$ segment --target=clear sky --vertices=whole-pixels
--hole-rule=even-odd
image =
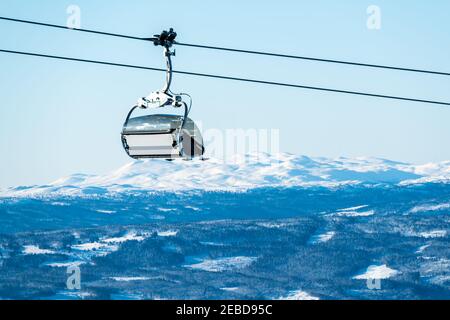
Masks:
[[[172,26],[179,34],[178,41],[328,58],[437,70],[450,71],[450,1],[391,0],[251,1],[210,1],[86,0],[60,1],[1,0],[0,15],[66,25],[66,8],[73,3],[81,8],[81,27],[140,36],[150,36]],[[105,173],[130,161],[121,148],[120,131],[125,115],[138,98],[162,86],[165,76],[161,73],[0,54],[0,187],[45,183],[73,173]],[[407,102],[394,101],[183,76],[175,76],[173,90],[188,92],[194,97],[192,118],[202,122],[204,128],[279,128],[281,136],[281,151],[312,156],[372,156],[417,163],[450,159],[450,108]],[[425,75],[211,51],[177,46],[176,69],[378,93],[450,101],[450,77]],[[158,67],[165,67],[161,49],[148,43],[45,28],[0,21],[0,48],[27,51]],[[381,8],[381,30],[367,29],[367,7],[375,4]]]

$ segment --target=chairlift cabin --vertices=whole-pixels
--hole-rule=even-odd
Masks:
[[[188,118],[192,103],[192,98],[186,93],[175,94],[171,92],[170,87],[172,80],[172,63],[171,58],[176,53],[169,50],[173,44],[177,34],[171,28],[169,32],[165,31],[151,39],[156,46],[160,45],[164,47],[164,53],[166,60],[167,67],[166,78],[166,83],[163,89],[152,93],[147,97],[138,100],[137,105],[132,108],[128,114],[124,124],[121,136],[124,149],[129,156],[135,159],[150,159],[154,158],[171,160],[177,158],[190,159],[203,156],[205,150],[202,137],[199,129],[192,119]],[[134,117],[133,114],[136,109],[149,109],[167,107],[171,107],[176,108],[184,108],[184,115],[157,114]],[[189,97],[190,102],[189,106],[181,97]]]
[[[125,149],[129,156],[136,159],[147,158],[157,158],[168,159],[183,158],[190,159],[203,156],[204,151],[203,140],[200,131],[194,122],[189,118],[182,116],[174,115],[157,114],[131,118],[125,123],[122,134],[122,141]]]

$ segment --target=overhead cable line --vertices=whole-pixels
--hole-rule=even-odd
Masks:
[[[260,84],[271,85],[304,89],[328,92],[364,96],[379,98],[390,99],[414,102],[450,106],[450,102],[444,102],[431,100],[427,100],[403,97],[370,93],[364,92],[352,91],[310,86],[261,80],[218,75],[185,71],[174,70],[173,73],[192,76],[213,78],[217,79],[237,81]],[[126,64],[117,63],[102,61],[59,56],[43,54],[27,52],[0,49],[0,53],[14,54],[37,57],[54,59],[95,64],[129,68],[145,70],[166,72],[166,69]]]
[[[70,28],[66,26],[46,23],[39,22],[26,20],[17,19],[5,17],[0,17],[0,20],[2,20],[27,24],[35,25],[39,26],[55,28],[69,30],[73,30],[75,31],[88,33],[100,35],[116,37],[134,40],[150,41],[153,38],[143,38],[132,36],[126,35],[100,31],[85,29],[78,29]]]
[[[431,74],[437,75],[450,76],[450,73],[446,72],[433,71],[427,70],[408,68],[371,64],[354,62],[338,60],[326,59],[293,55],[266,52],[246,50],[229,48],[210,46],[200,45],[195,44],[181,43],[177,42],[176,44],[182,46],[193,47],[197,48],[218,50],[232,52],[251,54],[268,56],[284,58],[305,60],[312,61],[330,63],[348,65],[363,67],[376,68],[393,70],[411,72]]]
[[[421,69],[400,67],[365,63],[331,59],[327,59],[312,57],[275,53],[259,51],[247,50],[222,47],[185,43],[178,42],[174,42],[175,45],[197,48],[204,49],[216,50],[239,53],[260,55],[283,58],[304,60],[311,61],[329,63],[363,67],[385,69],[389,70],[411,72],[428,74],[446,76],[450,76],[450,72],[445,72]],[[66,26],[45,23],[27,20],[17,19],[5,17],[0,17],[1,20],[36,25],[40,26],[71,30],[95,34],[143,41],[154,41],[155,38],[149,38],[132,36],[120,34],[99,31],[86,29],[73,29]]]

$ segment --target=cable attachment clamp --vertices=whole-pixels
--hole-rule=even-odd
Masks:
[[[168,31],[164,30],[160,34],[148,39],[153,42],[155,46],[162,46],[164,49],[164,56],[166,60],[166,65],[167,69],[166,74],[166,82],[164,86],[161,90],[152,93],[147,97],[139,99],[138,103],[138,107],[145,109],[150,108],[158,108],[170,105],[176,108],[183,106],[182,96],[178,95],[175,95],[171,92],[170,87],[173,75],[172,62],[171,56],[175,56],[175,50],[171,51],[170,48],[174,45],[177,34],[171,27]]]

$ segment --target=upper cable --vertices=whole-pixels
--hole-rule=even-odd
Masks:
[[[410,72],[446,76],[450,76],[450,72],[430,70],[416,68],[412,68],[375,64],[356,62],[334,59],[329,59],[296,55],[291,55],[278,53],[250,50],[230,48],[197,44],[174,42],[175,37],[171,42],[176,45],[204,49],[215,50],[239,53],[268,56],[282,58],[294,59],[318,62],[338,64],[361,67],[374,68],[389,70]],[[150,41],[156,44],[158,40],[157,36],[150,38],[133,36],[94,30],[84,29],[75,29],[65,26],[40,22],[28,20],[18,19],[0,16],[0,20],[41,26],[62,29],[71,30],[99,35],[116,37],[134,40],[145,41]]]

